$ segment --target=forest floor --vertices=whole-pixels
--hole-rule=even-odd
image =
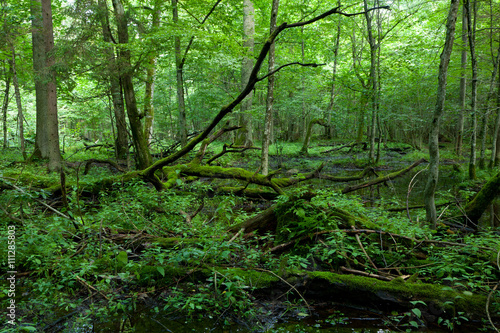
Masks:
[[[181,163],[175,177],[164,175],[171,188],[159,191],[139,178],[118,178],[127,168],[126,160],[115,165],[105,162],[113,155],[104,148],[68,152],[64,176],[47,173],[43,163],[22,164],[15,150],[4,151],[0,166],[0,252],[4,271],[15,271],[15,296],[10,294],[9,285],[2,288],[2,309],[15,304],[15,326],[9,324],[9,311],[0,315],[1,332],[35,331],[58,332],[132,332],[237,331],[318,332],[336,329],[359,327],[402,331],[423,330],[488,331],[500,320],[499,277],[498,201],[485,213],[476,231],[465,223],[463,207],[493,174],[493,170],[478,170],[479,180],[468,181],[465,161],[444,148],[437,197],[439,224],[435,231],[425,225],[425,211],[421,208],[427,163],[420,161],[428,154],[401,143],[382,144],[379,164],[365,173],[368,152],[359,147],[347,147],[326,152],[347,143],[312,142],[309,155],[299,154],[300,144],[281,143],[271,151],[271,170],[282,169],[272,177],[283,180],[300,180],[279,193],[246,191],[259,188],[253,181],[239,181],[230,177],[194,176]],[[249,150],[242,153],[226,154],[215,161],[219,175],[226,168],[242,168],[258,175],[260,150]],[[356,186],[409,167],[415,166],[393,179],[353,190]],[[204,154],[209,158],[222,150],[222,144],[213,143]],[[96,187],[104,179],[115,179],[105,187]],[[15,244],[15,258],[10,254],[8,245]],[[344,181],[340,177],[359,177],[356,181]],[[231,194],[225,189],[241,186]],[[241,196],[243,192],[256,195]]]

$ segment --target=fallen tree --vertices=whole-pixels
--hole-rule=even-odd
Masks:
[[[346,186],[342,191],[343,194],[347,193],[375,185],[389,181],[402,176],[420,164],[427,161],[424,159],[420,159],[409,166],[401,170],[388,174],[384,176],[376,177],[378,178],[363,183],[351,186]]]

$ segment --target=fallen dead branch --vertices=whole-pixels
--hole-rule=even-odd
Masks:
[[[357,185],[349,186],[345,187],[342,191],[343,194],[347,193],[375,185],[389,181],[402,176],[420,164],[427,161],[424,159],[420,159],[411,165],[406,168],[377,178]]]

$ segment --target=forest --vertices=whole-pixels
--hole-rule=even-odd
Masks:
[[[0,0],[0,134],[0,198],[1,332],[499,332],[500,318],[500,9],[500,0],[90,0]]]

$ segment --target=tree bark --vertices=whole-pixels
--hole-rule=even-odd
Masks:
[[[119,52],[119,62],[121,66],[121,76],[124,92],[126,106],[136,155],[136,163],[138,169],[144,169],[152,164],[152,159],[144,133],[142,124],[136,101],[134,87],[132,79],[133,70],[131,64],[131,54],[130,50],[126,48],[128,43],[129,37],[127,23],[123,6],[120,0],[113,0],[114,9],[117,22],[119,43],[124,45]]]
[[[33,62],[35,74],[36,106],[36,127],[35,150],[32,156],[48,159],[48,171],[59,171],[61,167],[61,157],[59,145],[57,102],[56,74],[53,67],[55,63],[53,52],[54,45],[51,2],[50,0],[34,0],[31,7],[32,13],[32,24],[33,28],[32,32],[33,42]]]
[[[466,109],[466,78],[467,56],[467,30],[468,32],[467,23],[467,15],[465,5],[462,5],[462,18],[461,53],[461,74],[459,90],[460,107],[457,124],[457,133],[455,150],[457,155],[461,157],[462,151],[463,138],[464,126],[464,116]]]
[[[242,88],[248,85],[254,64],[253,56],[254,48],[254,37],[255,31],[254,8],[252,0],[243,0],[243,25],[244,39],[243,44],[244,50],[244,54],[242,62],[241,79],[241,84]],[[236,143],[247,146],[253,146],[253,133],[252,116],[247,112],[252,108],[253,92],[251,90],[248,95],[241,103],[239,124],[242,128],[239,130]]]
[[[180,38],[177,34],[174,38],[174,48],[176,68],[176,77],[177,99],[178,105],[179,127],[179,135],[182,146],[185,146],[187,142],[187,127],[185,106],[184,93],[183,66],[184,63],[182,58],[181,51],[181,43]],[[173,20],[174,24],[178,25],[178,0],[172,0]]]
[[[306,134],[304,140],[300,153],[303,154],[307,155],[308,153],[308,148],[312,134],[312,130],[313,126],[317,124],[322,126],[327,127],[327,124],[322,120],[324,119],[313,119],[315,120],[311,120],[307,126]]]
[[[325,129],[327,139],[332,139],[334,135],[334,127],[332,124],[332,115],[335,101],[336,93],[336,78],[337,74],[338,54],[340,43],[341,23],[341,19],[339,18],[337,26],[337,33],[334,46],[333,53],[334,59],[332,73],[332,86],[330,92],[330,100],[326,112],[327,127]]]
[[[9,101],[10,87],[11,77],[12,76],[7,73],[5,73],[6,77],[4,96],[2,107],[2,113],[3,135],[3,149],[5,149],[8,147],[7,126],[7,112]]]
[[[154,94],[155,83],[156,69],[156,60],[157,56],[156,51],[152,51],[152,52],[148,57],[146,73],[145,91],[144,106],[144,115],[145,119],[144,126],[145,137],[149,145],[151,142],[153,134],[154,116],[154,106],[153,102]],[[156,2],[153,10],[152,19],[152,28],[156,30],[159,26],[160,20],[160,11],[158,7],[160,3]]]
[[[477,230],[477,224],[480,218],[484,212],[495,198],[497,196],[500,194],[500,173],[498,173],[488,181],[474,197],[464,208],[466,215],[466,223],[470,225],[469,221],[472,222],[472,227]]]
[[[269,146],[270,146],[273,117],[272,115],[273,111],[275,76],[271,74],[268,78],[266,105],[266,111],[264,125],[264,131],[262,144],[261,161],[261,171],[263,175],[267,175],[269,171]],[[276,29],[276,25],[279,5],[279,0],[273,0],[271,13],[270,28],[270,35]],[[275,62],[275,43],[273,42],[269,49],[268,60],[268,73],[274,72]]]
[[[497,114],[495,126],[495,133],[493,139],[494,153],[492,150],[492,155],[490,161],[490,168],[497,167],[500,163],[500,72],[499,70],[498,77],[498,87],[496,104],[497,110]]]
[[[368,85],[370,90],[371,114],[370,138],[369,145],[369,160],[372,165],[375,161],[375,144],[376,122],[379,107],[378,98],[378,76],[377,55],[377,51],[379,44],[373,35],[372,18],[371,14],[368,10],[368,5],[367,0],[364,0],[365,17],[367,28],[368,41],[370,48],[370,68]]]
[[[12,60],[11,65],[13,82],[16,102],[17,107],[18,111],[18,117],[19,139],[20,147],[23,158],[27,159],[25,147],[24,128],[24,116],[22,107],[20,91],[18,81],[17,75],[16,60],[15,50],[12,46]]]
[[[471,9],[470,0],[465,0],[467,16],[468,28],[468,36],[471,59],[472,74],[471,116],[472,120],[471,139],[471,151],[469,165],[469,179],[476,179],[476,150],[477,128],[477,86],[478,82],[477,73],[478,72],[477,65],[477,59],[475,49],[476,20],[476,1],[474,0],[474,7]],[[475,18],[471,18],[473,14]],[[473,13],[471,13],[472,9]]]
[[[444,48],[440,57],[440,62],[438,80],[437,99],[432,121],[430,125],[429,144],[429,155],[430,159],[429,168],[429,174],[424,193],[424,199],[426,210],[426,220],[430,223],[432,228],[436,227],[437,216],[434,197],[439,175],[439,130],[440,120],[444,110],[446,91],[448,67],[453,46],[455,31],[455,26],[459,4],[459,0],[451,0],[446,27],[446,35]]]
[[[110,91],[112,99],[115,119],[116,132],[115,145],[115,154],[117,159],[126,159],[128,154],[128,138],[124,103],[124,99],[120,83],[119,69],[116,62],[115,53],[113,46],[110,46],[105,49],[105,54],[108,59],[107,74],[110,86]],[[99,7],[102,11],[100,16],[103,33],[103,40],[111,45],[113,39],[109,24],[109,18],[107,4],[105,0],[98,0]]]

